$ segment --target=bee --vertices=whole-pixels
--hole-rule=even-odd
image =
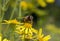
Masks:
[[[28,15],[24,17],[24,22],[34,23],[33,22],[33,16],[32,15]]]

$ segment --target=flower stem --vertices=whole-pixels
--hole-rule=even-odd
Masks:
[[[16,10],[17,2],[16,0],[16,4],[13,9],[9,20],[11,20],[14,14],[15,8]],[[8,29],[10,24],[8,24],[6,29],[6,33]]]
[[[19,3],[19,17],[17,18],[21,18],[22,17],[21,12],[22,14],[21,9],[21,5],[20,4],[21,0]]]

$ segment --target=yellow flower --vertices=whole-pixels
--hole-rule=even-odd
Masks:
[[[24,25],[20,26],[19,26],[15,29],[20,32],[24,32],[26,34],[30,33],[31,34],[33,33],[31,32],[37,33],[37,29],[36,31],[33,27],[32,29],[32,24],[28,23],[24,23]]]
[[[47,3],[54,3],[55,2],[55,0],[37,0],[38,3],[41,7],[46,7],[47,6]],[[48,2],[46,3],[46,2]]]
[[[37,34],[37,29],[36,31],[33,27],[32,29],[32,24],[28,23],[23,24],[25,25],[19,26],[17,27],[15,32],[17,32],[19,34],[25,34],[26,38],[30,38],[31,40],[31,38],[33,34],[33,33]],[[29,37],[26,36],[27,34],[28,36]]]
[[[9,41],[11,40],[7,40],[6,38],[4,39],[2,40],[4,41]]]
[[[47,3],[54,3],[56,1],[54,0],[46,0]]]
[[[23,7],[23,9],[26,9],[28,6],[26,1],[21,1],[20,4],[21,7]]]
[[[37,0],[38,4],[42,7],[46,7],[47,5],[44,0]]]
[[[40,28],[38,35],[38,40],[41,41],[47,41],[51,38],[50,35],[44,36],[42,33],[42,29]]]
[[[21,1],[20,4],[20,6],[24,9],[30,8],[30,9],[34,7],[32,3],[29,3],[25,1]]]
[[[15,19],[13,20],[3,20],[8,24],[12,24],[10,23],[15,24],[21,24]]]

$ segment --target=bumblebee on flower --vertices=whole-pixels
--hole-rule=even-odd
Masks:
[[[37,30],[33,28],[32,27],[32,21],[33,23],[32,19],[33,20],[32,16],[26,16],[24,19],[24,24],[22,25],[17,25],[16,31],[14,31],[20,34],[25,34],[25,38],[27,38],[27,34],[29,39],[30,38],[31,39],[33,35],[33,33],[37,34]]]

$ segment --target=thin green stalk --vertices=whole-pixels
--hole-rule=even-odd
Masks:
[[[15,40],[14,37],[14,28],[15,30],[14,26],[16,25],[12,24],[11,23],[11,27],[10,31],[11,29],[10,36],[10,41],[14,41]]]
[[[21,7],[19,3],[19,18],[21,18]]]
[[[18,18],[21,19],[22,18],[22,14],[20,2],[23,0],[19,0],[19,5],[18,6],[19,10],[18,8],[19,14]]]
[[[2,11],[2,8],[4,8],[7,4],[10,1],[7,1],[6,4],[1,4],[2,0],[0,0],[0,14],[1,16],[0,16],[0,31],[2,29],[2,24],[1,24],[3,19],[3,16],[4,16],[4,11]],[[3,5],[3,6],[2,6]],[[1,31],[0,32],[1,32]]]
[[[2,6],[4,5],[4,3],[2,4],[2,0],[0,0],[0,16],[1,14],[0,19],[0,30],[3,30],[2,29],[2,24],[1,24],[3,19],[4,13],[2,10]],[[2,31],[0,31],[0,32],[1,32]]]
[[[3,5],[1,9],[4,9],[8,3],[9,1],[9,0],[4,4]],[[3,13],[2,18],[3,20],[4,12],[6,11],[2,11],[2,15]]]
[[[7,0],[5,4],[3,4],[3,7],[5,7],[8,3],[10,0]]]
[[[15,5],[13,9],[9,20],[11,20],[14,14],[14,12],[16,8],[17,4],[16,3],[16,7]],[[8,24],[6,28],[6,32],[8,29],[10,24]]]
[[[16,10],[17,2],[16,0],[16,4],[13,9],[9,20],[11,20],[14,14],[15,8]],[[10,35],[11,37],[9,38],[13,40],[11,41],[14,41],[14,37],[13,34],[14,36],[13,31]],[[8,24],[6,28],[5,32],[7,32],[10,24]]]
[[[1,9],[4,9],[10,0],[9,0],[5,3],[4,3]],[[3,20],[4,12],[6,11],[2,11],[2,18]]]
[[[10,34],[10,41],[14,41],[14,32],[13,32],[11,33]]]

